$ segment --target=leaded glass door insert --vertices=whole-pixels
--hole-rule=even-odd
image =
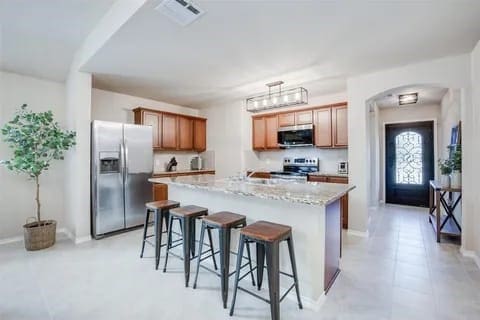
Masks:
[[[422,138],[420,134],[411,131],[407,131],[397,135],[395,139],[396,167],[395,165],[396,177],[396,183],[409,184],[423,184],[423,175]]]
[[[433,121],[393,124],[389,124],[385,126],[385,144],[386,148],[385,153],[385,188],[386,202],[391,203],[418,206],[428,206],[428,182],[434,178]]]

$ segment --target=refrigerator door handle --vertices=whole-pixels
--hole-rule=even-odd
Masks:
[[[120,145],[120,156],[121,168],[120,168],[122,179],[122,183],[126,182],[125,181],[125,169],[126,165],[125,158],[125,150],[124,145],[122,142]]]
[[[125,162],[124,166],[125,170],[125,183],[127,182],[128,178],[129,171],[128,164],[128,146],[126,138],[124,141],[124,154]]]

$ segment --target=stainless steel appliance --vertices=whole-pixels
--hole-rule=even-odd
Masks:
[[[191,159],[190,164],[191,171],[192,170],[202,170],[203,168],[203,159],[199,156],[195,156]]]
[[[346,161],[340,161],[338,164],[338,173],[341,174],[347,174],[348,172],[348,162]]]
[[[274,178],[289,179],[306,181],[308,173],[316,172],[319,171],[319,160],[316,158],[310,158],[306,157],[302,158],[296,158],[286,157],[283,161],[283,171],[279,172],[271,172],[271,177]]]
[[[312,146],[314,137],[313,127],[312,123],[307,125],[299,125],[295,126],[281,127],[278,129],[277,136],[278,145],[282,148],[297,147]]]
[[[146,126],[99,121],[93,121],[91,127],[91,195],[92,235],[96,240],[111,233],[129,229],[143,224],[145,215],[144,210],[144,204],[152,199],[151,185],[147,180],[151,177],[153,169],[152,132],[151,126]]]

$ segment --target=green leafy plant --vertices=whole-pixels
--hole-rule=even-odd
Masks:
[[[49,169],[52,160],[63,160],[65,151],[75,145],[76,132],[72,131],[62,130],[59,125],[55,120],[51,111],[36,113],[28,109],[25,103],[16,114],[13,119],[4,125],[1,130],[4,140],[13,151],[12,159],[8,160],[0,160],[0,164],[2,164],[8,169],[14,172],[28,175],[30,179],[34,180],[36,185],[36,191],[37,219],[39,225],[41,223],[40,208],[40,187],[39,178],[42,173]]]
[[[439,165],[440,171],[442,175],[447,175],[451,174],[452,170],[452,160],[448,159],[442,160],[443,159],[439,159],[438,163]]]
[[[457,145],[456,148],[457,149],[453,152],[452,161],[452,170],[461,172],[462,168],[462,158],[461,145]]]

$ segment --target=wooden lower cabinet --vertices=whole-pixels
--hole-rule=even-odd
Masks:
[[[329,176],[315,175],[309,175],[308,177],[308,181],[313,182],[337,183],[344,184],[348,184],[348,177]],[[342,220],[342,226],[344,229],[348,229],[348,194],[347,194],[341,198],[340,205]]]
[[[153,184],[153,201],[157,201],[168,200],[168,185],[166,184]]]
[[[271,177],[271,176],[270,172],[254,172],[253,175],[250,176],[251,172],[252,173],[251,171],[247,171],[247,176],[249,176],[252,178],[257,178],[270,179]]]

